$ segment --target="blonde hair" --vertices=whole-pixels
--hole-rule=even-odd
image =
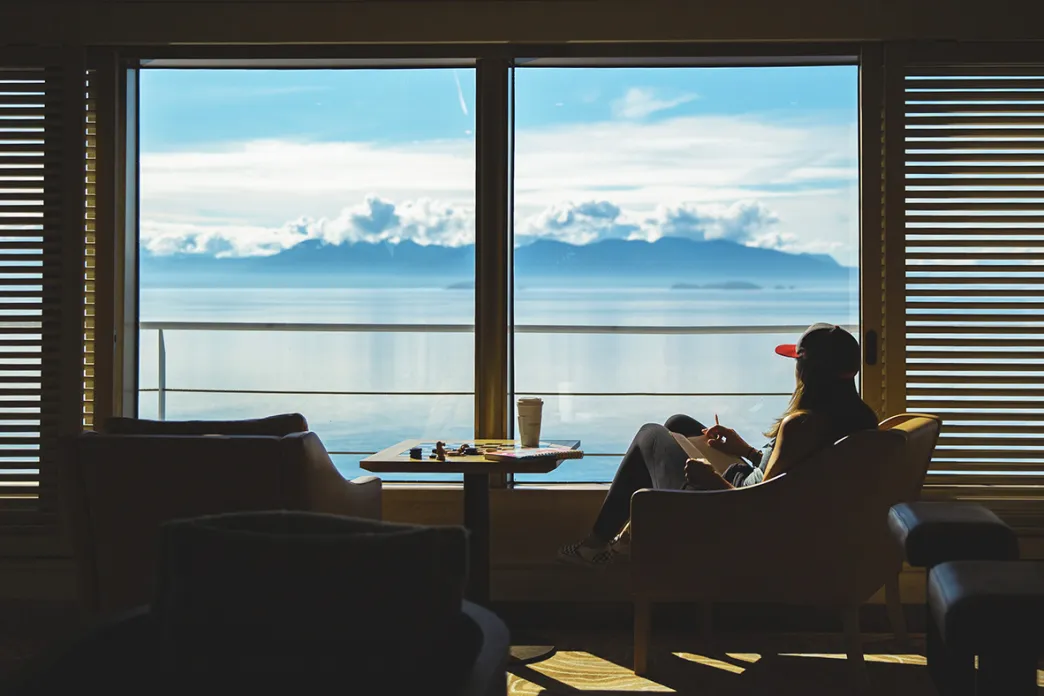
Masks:
[[[777,438],[784,419],[798,411],[819,412],[826,416],[831,424],[832,435],[843,436],[856,430],[877,427],[876,415],[862,400],[851,377],[838,378],[835,373],[825,373],[811,362],[799,357],[796,361],[796,386],[785,411],[764,434],[771,439]]]

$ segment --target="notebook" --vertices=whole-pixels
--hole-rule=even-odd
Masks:
[[[732,464],[745,462],[742,458],[719,451],[711,446],[706,435],[702,435],[688,438],[677,433],[672,434],[686,453],[691,458],[701,458],[707,460],[715,471],[719,474],[723,474]]]
[[[510,447],[484,452],[484,459],[492,461],[527,461],[547,459],[559,460],[564,459],[577,459],[583,457],[583,451],[560,445],[548,445],[541,447]]]

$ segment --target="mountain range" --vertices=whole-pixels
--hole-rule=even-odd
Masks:
[[[600,278],[615,284],[642,284],[669,287],[681,283],[749,282],[763,286],[783,283],[800,287],[846,283],[855,277],[856,269],[840,265],[829,255],[794,253],[747,246],[724,240],[700,241],[667,237],[654,241],[604,240],[582,245],[542,239],[514,249],[515,279],[568,281],[571,277],[588,283]],[[140,260],[140,283],[146,287],[344,287],[369,286],[393,274],[397,285],[448,287],[474,279],[475,245],[452,247],[401,242],[326,244],[318,240],[309,240],[270,256],[222,257],[199,253],[153,254],[143,249]]]

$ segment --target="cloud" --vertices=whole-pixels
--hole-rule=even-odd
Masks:
[[[799,122],[756,117],[686,116],[647,122],[624,120],[522,128],[516,133],[514,195],[516,233],[521,240],[541,236],[583,243],[598,238],[654,238],[657,223],[674,234],[743,240],[746,244],[831,253],[843,264],[858,262],[858,141],[853,126],[807,119]],[[141,192],[143,239],[157,252],[191,242],[192,249],[216,249],[214,238],[228,241],[223,254],[272,253],[305,239],[400,239],[415,234],[420,243],[456,243],[473,238],[475,193],[474,138],[401,143],[265,141],[233,142],[207,150],[143,154]]]
[[[765,205],[757,201],[738,201],[729,205],[718,205],[701,206],[686,204],[658,209],[657,214],[645,222],[650,235],[691,238],[701,240],[720,239],[747,244],[779,223],[779,217]]]
[[[423,245],[431,244],[457,246],[474,242],[474,215],[472,210],[424,199],[397,204],[370,195],[363,202],[344,208],[337,216],[315,218],[303,216],[274,227],[227,224],[209,224],[205,221],[191,222],[143,221],[141,233],[142,243],[149,252],[158,255],[181,253],[213,254],[220,257],[266,255],[272,255],[307,240],[318,240],[330,244],[385,241],[394,243],[410,240]]]
[[[142,226],[142,243],[152,254],[195,253],[222,256],[272,255],[307,240],[318,240],[328,244],[412,241],[422,245],[457,246],[474,243],[474,210],[425,199],[396,203],[370,195],[361,203],[344,208],[336,217],[301,217],[272,228],[226,224],[148,222]],[[721,239],[757,246],[779,246],[772,240],[792,241],[770,230],[779,221],[764,204],[748,200],[727,206],[686,204],[660,208],[651,216],[625,211],[607,200],[594,200],[578,203],[557,203],[521,221],[515,239],[520,245],[540,239],[551,239],[574,244],[585,244],[603,239],[654,240],[668,236],[702,240]]]
[[[343,210],[339,215],[331,219],[323,218],[315,220],[303,218],[294,223],[295,227],[303,232],[305,236],[333,244],[348,242],[372,242],[386,241],[394,243],[409,240],[422,245],[435,244],[446,246],[457,246],[474,242],[474,215],[472,210],[426,199],[411,201],[398,205],[374,196],[369,196],[363,203]]]
[[[550,238],[575,244],[584,244],[601,239],[621,239],[654,241],[663,237],[681,237],[696,240],[724,239],[742,244],[762,245],[759,240],[768,238],[769,232],[780,220],[766,205],[756,201],[739,201],[729,205],[684,203],[674,206],[659,206],[651,216],[632,211],[626,212],[611,202],[603,200],[593,200],[578,204],[570,203],[556,204],[526,219],[516,232],[518,241],[524,242],[539,238]]]
[[[623,97],[613,102],[612,107],[612,114],[618,118],[631,119],[642,119],[654,113],[674,108],[682,104],[690,102],[697,98],[695,94],[684,94],[671,98],[658,98],[654,90],[647,88],[634,87],[627,90]]]
[[[142,246],[155,255],[165,255],[179,252],[184,253],[208,254],[222,257],[271,255],[291,247],[308,238],[307,230],[302,230],[292,224],[286,224],[275,227],[254,226],[202,221],[198,222],[174,222],[143,219],[140,232]]]
[[[637,224],[627,221],[620,208],[607,201],[590,201],[577,204],[566,202],[553,205],[525,220],[516,232],[517,239],[521,242],[530,241],[537,238],[548,238],[575,244],[584,244],[601,239],[614,238],[630,239],[640,232],[640,228]]]

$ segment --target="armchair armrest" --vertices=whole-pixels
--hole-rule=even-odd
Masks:
[[[298,454],[304,461],[300,471],[303,502],[303,508],[311,511],[381,520],[382,481],[376,476],[364,476],[348,481],[340,474],[320,439],[314,432],[291,433],[283,438],[289,447],[299,449]]]
[[[352,500],[352,508],[358,511],[354,516],[378,520],[382,519],[382,481],[378,476],[367,475],[354,478],[347,482],[349,496]]]
[[[457,692],[461,696],[491,696],[495,694],[504,694],[507,672],[507,664],[510,651],[510,641],[508,628],[502,620],[492,612],[465,600],[462,605],[462,613],[477,626],[480,634],[480,647],[463,687]]]
[[[766,572],[783,559],[802,555],[799,542],[790,543],[766,532],[779,526],[784,518],[780,500],[785,497],[772,492],[784,484],[785,474],[756,486],[722,491],[685,491],[639,490],[631,500],[631,566],[634,591],[654,599],[689,598],[694,596],[725,601],[753,596],[767,582]]]

